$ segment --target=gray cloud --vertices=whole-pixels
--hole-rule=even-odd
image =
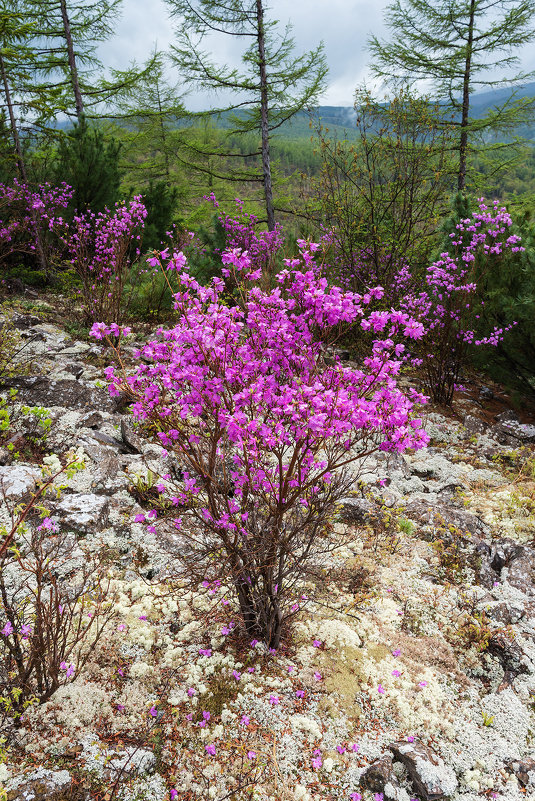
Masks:
[[[357,85],[369,77],[367,66],[369,55],[366,51],[366,40],[371,32],[380,35],[384,33],[382,21],[386,0],[292,0],[273,0],[269,5],[269,18],[280,20],[281,25],[292,22],[297,54],[313,49],[323,40],[329,67],[328,86],[320,102],[329,105],[352,105],[354,91]],[[147,58],[156,43],[159,49],[166,50],[174,40],[175,21],[169,19],[168,10],[163,0],[124,0],[122,17],[118,22],[116,36],[101,46],[99,52],[105,65],[112,68],[123,68],[134,59],[139,63]],[[210,41],[214,60],[239,65],[239,52],[232,37],[223,36]],[[187,105],[196,110],[203,109],[215,103],[213,95],[198,92],[187,97]]]
[[[369,64],[370,56],[365,46],[370,33],[386,38],[388,34],[382,17],[389,0],[291,0],[270,0],[268,13],[269,19],[278,19],[282,25],[292,22],[297,54],[314,48],[323,40],[329,69],[328,85],[319,102],[328,105],[352,106],[355,88],[364,82],[372,86]],[[117,35],[100,47],[100,56],[106,65],[113,68],[125,67],[131,61],[143,62],[149,55],[155,44],[162,50],[167,50],[174,40],[174,29],[177,24],[176,20],[170,20],[165,0],[123,0],[123,14],[117,25]],[[209,45],[215,62],[240,66],[240,53],[235,39],[225,35],[211,38]],[[194,110],[206,109],[222,101],[207,93],[193,92],[187,96],[186,105]],[[535,70],[535,48],[527,47],[522,53],[521,70]],[[171,76],[174,82],[181,77],[175,72]]]

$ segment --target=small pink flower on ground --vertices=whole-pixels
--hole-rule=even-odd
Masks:
[[[380,694],[384,694],[385,692],[385,691],[384,687],[380,684],[379,683],[377,690],[378,693]]]
[[[236,670],[233,670],[232,673],[233,676],[236,681],[239,682],[241,678],[241,673]]]
[[[241,719],[240,722],[242,725],[247,726],[249,725],[250,721],[250,719],[248,715],[244,714]]]
[[[384,801],[384,797],[383,793],[376,793],[374,796],[374,801]]]
[[[247,757],[249,760],[253,760],[255,759],[257,755],[255,751],[250,750],[250,751],[247,752]]]
[[[392,654],[394,657],[398,657],[400,655],[401,651],[400,649],[395,649],[392,653]]]
[[[392,675],[396,677],[399,677],[401,674],[402,673],[398,670],[396,669],[392,671]]]
[[[253,639],[250,643],[250,647],[253,648],[255,648],[259,641],[257,639]]]
[[[187,691],[187,695],[190,697],[192,697],[196,694],[196,690],[193,688],[189,688]]]
[[[337,751],[341,756],[344,752],[345,754],[346,749],[344,746],[340,745],[339,744],[336,748]]]
[[[178,791],[174,788],[170,790],[170,801],[176,801],[176,800],[178,797]]]
[[[212,653],[213,652],[209,649],[199,649],[198,651],[199,655],[205,656],[207,657],[211,657]]]
[[[122,623],[118,625],[117,628],[118,631],[125,631],[127,627],[126,624]]]
[[[419,682],[419,684],[420,687],[424,687],[428,686],[428,682],[426,681],[423,681]]]
[[[202,715],[204,720],[209,721],[211,716],[209,711],[203,711]]]
[[[124,711],[126,707],[125,706],[120,704],[116,704],[116,709],[119,711]]]
[[[205,746],[205,750],[209,755],[214,756],[216,752],[216,748],[214,744],[209,744]]]
[[[305,694],[305,691],[303,690],[296,690],[296,697],[300,699],[304,698]]]
[[[350,746],[351,751],[355,752],[356,753],[360,750],[360,746],[358,744],[354,743]]]
[[[122,677],[124,677],[124,672],[122,668],[120,667],[117,668],[117,673]]]
[[[251,674],[255,673],[255,667],[249,667],[248,669],[248,673],[252,673]]]
[[[269,703],[274,706],[274,705],[278,705],[280,702],[280,701],[277,695],[271,694],[269,698]]]
[[[362,801],[362,795],[358,792],[354,792],[350,794],[350,801]]]
[[[138,619],[143,621],[147,621],[148,618],[147,615],[140,615]]]
[[[288,673],[290,673],[294,671],[295,669],[295,667],[290,665],[290,666],[287,667]]]
[[[156,708],[154,705],[150,708],[149,713],[152,717],[156,717],[158,713]]]
[[[314,677],[316,681],[321,681],[322,679],[322,674],[317,671],[314,672]]]
[[[312,766],[314,769],[318,769],[322,767],[322,760],[321,755],[317,757],[313,758],[311,762]]]
[[[8,621],[0,632],[0,634],[5,635],[3,636],[8,636],[12,634],[14,630],[12,624]]]
[[[319,640],[315,639],[312,644],[313,644],[314,647],[319,648],[322,646],[322,642]]]
[[[414,742],[415,738],[414,736],[410,735],[407,737],[407,741],[411,743]]]

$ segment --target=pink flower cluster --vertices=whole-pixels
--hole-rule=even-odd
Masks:
[[[273,272],[274,261],[277,254],[284,244],[284,237],[281,229],[278,224],[274,231],[255,231],[259,219],[254,215],[243,212],[243,202],[238,197],[235,201],[236,209],[236,216],[221,213],[217,216],[225,233],[226,251],[247,252],[249,260],[249,267],[253,272],[260,271],[259,275]],[[219,204],[213,192],[203,198],[212,202],[215,208],[219,208]]]
[[[58,226],[51,219],[50,224],[60,236],[70,255],[72,265],[82,282],[82,296],[86,317],[90,320],[102,320],[107,323],[121,324],[128,297],[126,283],[133,267],[140,254],[142,232],[147,211],[139,195],[128,204],[117,204],[114,211],[107,210],[96,214],[90,211],[75,216],[71,225]]]
[[[414,291],[414,280],[408,267],[404,266],[395,276],[396,292],[402,299],[400,305],[406,312],[425,326],[426,335],[420,339],[418,348],[411,350],[417,364],[423,364],[426,372],[427,388],[435,400],[450,403],[458,381],[458,377],[469,346],[498,345],[511,327],[495,328],[487,335],[475,334],[484,304],[485,276],[491,265],[495,269],[496,261],[508,251],[513,254],[525,249],[520,244],[520,236],[508,232],[512,224],[511,215],[495,201],[490,209],[481,197],[479,201],[479,212],[457,224],[455,232],[451,234],[453,253],[445,252],[427,269],[424,289],[419,292]]]
[[[66,209],[73,194],[71,187],[64,183],[56,188],[47,183],[40,185],[34,190],[24,183],[14,180],[12,185],[0,184],[0,211],[5,209],[0,225],[0,261],[4,260],[13,253],[36,252],[38,231],[40,232],[43,246],[44,233],[57,221],[63,222],[62,211]]]
[[[331,287],[312,270],[304,272],[284,270],[277,276],[280,286],[267,293],[254,286],[246,289],[245,308],[227,306],[222,302],[223,282],[217,278],[206,288],[185,272],[179,276],[182,290],[175,295],[175,308],[180,316],[174,329],[160,330],[160,338],[145,345],[137,354],[145,362],[125,381],[138,397],[133,413],[141,420],[156,414],[165,425],[159,436],[165,447],[189,451],[196,443],[171,422],[190,418],[214,420],[239,453],[235,454],[237,498],[247,489],[270,491],[281,486],[287,465],[267,465],[266,450],[282,445],[292,449],[300,441],[311,456],[300,479],[315,472],[322,474],[321,464],[314,459],[312,444],[326,439],[346,450],[364,433],[373,432],[377,446],[388,451],[422,447],[427,441],[419,419],[412,419],[413,404],[424,401],[421,395],[405,396],[394,381],[400,366],[392,339],[394,332],[413,338],[423,335],[423,326],[402,312],[375,312],[365,317],[365,307],[373,297],[382,294],[379,287],[362,296]],[[316,331],[361,319],[361,324],[388,338],[376,341],[373,353],[364,360],[364,370],[324,364],[322,344],[315,337]],[[226,253],[223,261],[234,268],[237,260],[246,280],[251,264],[246,254]],[[108,377],[117,391],[123,381],[109,368]],[[248,462],[256,464],[252,473],[243,474],[245,450]],[[229,518],[238,512],[238,503],[229,501]],[[194,491],[197,481],[190,477],[188,491]],[[103,327],[98,323],[93,334],[98,336]]]

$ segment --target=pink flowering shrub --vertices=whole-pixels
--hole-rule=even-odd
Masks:
[[[273,277],[275,271],[277,256],[284,244],[284,236],[281,228],[278,223],[273,231],[257,231],[258,218],[254,215],[246,213],[243,208],[243,202],[238,197],[235,201],[236,211],[235,215],[221,213],[217,215],[225,235],[225,249],[247,252],[250,262],[252,271],[260,270],[260,274],[269,279]],[[219,204],[213,192],[204,199],[210,200],[216,209],[220,208]]]
[[[0,221],[0,263],[4,263],[15,254],[35,254],[38,246],[38,232],[48,263],[55,258],[57,247],[54,237],[47,238],[50,220],[63,221],[62,214],[67,207],[73,193],[72,189],[65,184],[55,188],[47,184],[43,184],[34,189],[23,183],[14,180],[12,185],[0,184],[0,213],[3,217]]]
[[[81,562],[73,558],[73,538],[68,532],[60,530],[58,523],[50,517],[42,504],[48,491],[57,496],[57,488],[53,482],[64,473],[71,477],[84,466],[75,457],[53,474],[48,467],[43,469],[43,484],[28,503],[13,510],[11,526],[0,525],[0,723],[19,718],[29,704],[47,701],[57,689],[78,674],[92,654],[108,621],[116,614],[105,566],[97,554],[87,556]]]
[[[159,510],[167,508],[160,523],[172,526],[184,564],[184,576],[206,581],[222,581],[235,590],[247,634],[278,648],[283,628],[305,601],[300,583],[306,571],[334,546],[327,527],[337,504],[354,484],[355,478],[347,466],[377,449],[400,451],[423,447],[428,439],[414,410],[425,399],[414,391],[406,395],[396,384],[404,344],[394,345],[394,336],[421,337],[424,328],[402,312],[366,315],[366,306],[383,292],[379,286],[362,296],[329,286],[314,267],[315,246],[303,244],[302,257],[277,276],[278,286],[266,292],[255,283],[259,275],[247,253],[234,250],[223,253],[224,268],[239,288],[239,304],[230,307],[223,302],[224,282],[220,277],[204,288],[186,272],[182,254],[172,254],[168,267],[178,266],[178,290],[175,295],[176,324],[139,350],[140,364],[132,375],[117,374],[112,366],[107,371],[112,395],[124,391],[134,400],[133,415],[156,431],[165,450],[176,457],[183,479],[177,483],[165,476]],[[360,322],[379,336],[360,369],[344,366],[336,359],[326,362],[324,343],[331,329]],[[151,509],[146,519],[151,531],[157,530],[159,512]],[[109,332],[103,325],[94,333],[101,338]]]
[[[90,211],[83,214],[75,215],[71,224],[57,227],[55,221],[50,221],[50,228],[56,227],[68,251],[72,265],[81,280],[81,292],[84,316],[87,322],[102,320],[111,323],[121,324],[136,284],[137,267],[136,263],[141,251],[141,237],[147,211],[138,195],[128,204],[117,204],[113,213],[108,210],[96,214]]]
[[[462,368],[472,346],[496,346],[512,326],[496,327],[489,333],[477,336],[476,331],[482,327],[479,322],[485,302],[486,277],[490,271],[499,269],[501,257],[507,252],[514,254],[525,249],[520,244],[520,237],[507,231],[513,223],[510,214],[495,201],[490,209],[481,198],[478,210],[471,218],[461,219],[452,235],[452,252],[446,252],[426,270],[424,289],[418,292],[409,267],[404,267],[398,272],[395,281],[401,307],[425,326],[426,333],[411,350],[417,363],[423,367],[427,391],[437,403],[451,404]]]

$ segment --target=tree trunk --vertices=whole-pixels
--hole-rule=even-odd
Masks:
[[[265,49],[265,37],[263,17],[264,13],[262,0],[256,0],[257,18],[257,44],[259,60],[259,68],[261,99],[261,126],[263,182],[267,216],[268,230],[273,231],[275,227],[275,221],[273,203],[273,195],[270,162],[269,130],[268,119],[268,82],[266,70]]]
[[[22,180],[24,184],[28,185],[27,173],[22,150],[20,139],[16,123],[10,89],[3,56],[0,51],[0,69],[4,90],[5,98],[9,116],[11,132],[14,145],[18,168]],[[40,266],[44,273],[48,275],[48,265],[43,246],[38,216],[36,210],[32,208],[30,212],[34,226],[37,253]]]
[[[69,70],[75,99],[75,107],[78,120],[81,119],[84,113],[84,105],[80,88],[75,55],[74,48],[67,9],[66,0],[60,0],[61,13],[63,22],[64,36],[67,46]]]
[[[5,68],[5,63],[0,52],[0,68],[8,112],[9,116],[11,133],[14,145],[17,164],[22,181],[27,184],[27,174],[17,127],[16,123],[8,80]]]
[[[162,145],[162,151],[164,156],[165,170],[166,177],[169,182],[170,179],[170,172],[169,157],[166,140],[166,132],[163,117],[163,112],[159,87],[159,83],[157,80],[156,87],[157,99],[158,105],[160,130]]]
[[[463,97],[462,106],[461,129],[459,148],[459,162],[458,185],[458,191],[463,192],[465,188],[466,181],[468,138],[470,92],[471,65],[473,41],[473,35],[476,0],[470,0],[470,12],[468,27],[467,49],[463,79]]]

